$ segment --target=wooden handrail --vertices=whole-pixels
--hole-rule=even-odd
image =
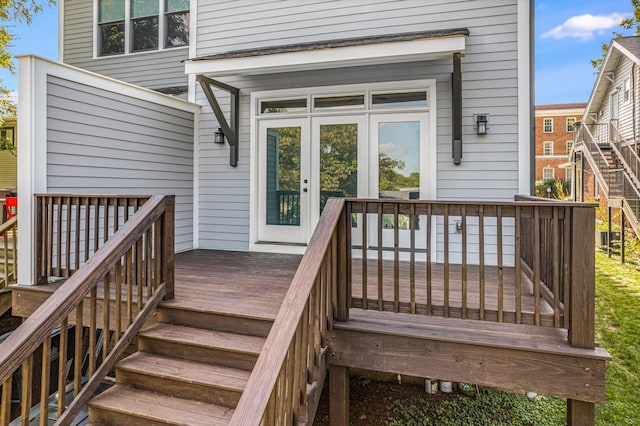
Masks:
[[[0,415],[0,424],[8,424],[10,407],[5,406],[10,400],[12,374],[22,365],[23,370],[23,387],[31,388],[31,383],[24,382],[24,378],[30,376],[35,351],[43,345],[44,353],[51,353],[51,332],[60,326],[61,340],[66,343],[68,317],[76,322],[75,396],[88,399],[117,360],[118,354],[126,348],[127,341],[131,340],[163,296],[173,294],[173,272],[160,266],[163,259],[169,259],[169,267],[173,267],[173,223],[169,224],[167,218],[173,220],[174,196],[153,196],[89,259],[44,303],[17,329],[0,345],[0,381],[3,385],[2,404]],[[108,338],[103,347],[102,365],[96,370],[94,361],[89,369],[90,381],[84,385],[84,391],[80,391],[81,384],[78,376],[82,372],[77,354],[82,356],[82,341],[83,301],[90,294],[90,332],[95,338],[97,309],[96,290],[99,283],[104,283],[103,328],[108,331],[113,320],[109,313],[111,276],[116,280],[116,301],[119,300],[119,283],[122,277],[122,266],[129,271],[131,267],[149,271],[145,283],[138,282],[138,314],[136,318],[131,317],[126,331],[123,336],[115,336],[117,344],[109,353]],[[61,419],[61,424],[69,423],[84,403],[74,402]],[[31,407],[31,390],[22,389],[27,400],[22,400],[22,416],[27,415]],[[63,378],[59,383],[58,392],[60,396],[58,414],[63,415],[65,384]],[[41,397],[41,409],[46,411],[47,402],[42,400],[50,395],[45,388]],[[48,368],[43,361],[43,382],[48,387]],[[89,353],[95,356],[95,341],[90,346]],[[143,303],[143,283],[146,288],[147,301]],[[66,359],[66,350],[60,349],[60,359]],[[117,330],[120,323],[119,316],[115,321]],[[136,266],[131,263],[132,255],[136,260]],[[168,240],[172,246],[163,243]],[[128,281],[131,274],[125,274]],[[160,273],[152,275],[156,269]]]
[[[306,404],[306,390],[306,383],[319,373],[312,368],[310,361],[319,362],[321,344],[319,332],[332,323],[332,304],[331,291],[334,274],[329,273],[321,279],[322,272],[327,264],[327,260],[340,264],[337,254],[337,232],[340,222],[344,222],[344,199],[330,199],[327,203],[317,227],[294,277],[244,391],[231,420],[231,425],[242,426],[264,424],[299,424],[301,416],[299,405]],[[275,404],[277,386],[278,380],[290,380],[288,384],[292,408],[287,402],[279,401]],[[291,368],[294,374],[282,374],[288,355],[297,360]],[[324,307],[324,312],[308,312],[318,308],[316,298],[320,298],[321,293],[328,299],[320,300],[319,305]],[[320,282],[325,285],[321,292],[316,285]],[[302,376],[301,383],[295,383],[296,378]],[[327,273],[338,265],[332,264]],[[309,349],[308,341],[313,343]],[[308,342],[303,342],[306,335]],[[283,409],[278,410],[275,405]]]

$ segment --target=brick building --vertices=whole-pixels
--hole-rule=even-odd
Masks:
[[[574,137],[573,132],[574,123],[581,121],[587,103],[573,103],[567,104],[535,105],[535,166],[536,170],[535,177],[536,181],[549,178],[559,178],[565,182],[571,179],[571,170],[560,168],[560,164],[567,163],[568,159],[567,155],[572,147]]]

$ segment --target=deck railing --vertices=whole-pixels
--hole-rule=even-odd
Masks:
[[[86,195],[39,194],[35,196],[35,214],[37,231],[35,235],[35,275],[37,284],[45,284],[49,278],[68,278],[118,231],[117,230],[148,200],[150,196]]]
[[[297,425],[308,417],[307,386],[323,380],[325,374],[324,355],[327,344],[327,333],[331,331],[334,317],[346,319],[346,278],[348,273],[346,228],[347,218],[344,208],[344,200],[332,199],[328,202],[303,258],[299,266],[269,334],[233,416],[231,424],[239,426],[250,425]],[[335,311],[335,305],[342,306],[342,310]]]
[[[22,424],[30,424],[32,417],[39,417],[41,426],[48,423],[50,401],[57,405],[58,424],[70,424],[110,371],[162,298],[173,298],[174,260],[174,196],[156,196],[149,198],[126,221],[110,227],[107,211],[94,206],[107,206],[119,197],[81,197],[88,202],[72,197],[46,195],[37,197],[41,209],[36,221],[36,233],[42,237],[43,244],[36,253],[44,253],[48,264],[52,257],[64,257],[51,269],[70,276],[33,314],[0,345],[0,382],[2,386],[0,414],[0,425],[7,425],[19,415]],[[87,228],[103,230],[101,239],[82,254],[83,262],[70,266],[66,263],[78,256],[77,252],[69,251],[69,237],[61,236],[61,230],[87,237]],[[90,204],[92,212],[103,211],[102,222],[89,220],[81,221],[74,214],[78,211],[92,217],[86,210]],[[18,398],[12,398],[13,387],[20,389]],[[67,394],[72,394],[72,402],[67,401]],[[102,229],[114,229],[114,235]],[[66,250],[60,248],[62,242],[66,242]],[[76,208],[71,214],[69,205]]]
[[[611,123],[612,132],[614,133],[614,138],[612,142],[613,149],[615,150],[623,166],[627,172],[631,181],[635,184],[636,189],[640,189],[640,157],[637,152],[638,146],[637,144],[631,145],[620,133],[616,123]]]
[[[592,162],[592,167],[599,184],[607,190],[607,196],[621,196],[622,164],[619,168],[614,164],[610,164],[601,147],[605,145],[609,146],[612,138],[613,127],[608,123],[603,124],[596,124],[592,126],[593,134],[587,125],[582,124],[578,124],[574,137],[574,143],[576,147],[583,143],[587,151]]]
[[[16,280],[17,262],[17,216],[15,216],[4,223],[0,224],[0,289],[4,288]]]
[[[577,256],[592,257],[594,214],[593,205],[533,200],[510,202],[465,202],[366,200],[347,200],[347,212],[354,215],[352,255],[351,307],[445,317],[564,328],[570,328],[570,314],[568,305],[572,292],[581,292],[590,283],[576,280],[571,267]]]

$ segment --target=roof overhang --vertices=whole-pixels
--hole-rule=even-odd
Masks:
[[[256,49],[239,50],[187,60],[185,64],[185,73],[190,74],[207,74],[219,76],[257,75],[274,73],[384,64],[450,58],[453,53],[464,53],[469,30],[463,28],[457,29],[397,34],[369,37],[365,37],[286,45]]]
[[[607,76],[615,72],[619,62],[624,55],[636,64],[640,65],[640,59],[619,43],[614,39],[611,43],[595,82],[590,98],[585,109],[583,121],[587,120],[590,113],[597,112],[608,91],[609,87],[612,83]]]

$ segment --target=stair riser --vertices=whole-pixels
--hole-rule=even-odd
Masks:
[[[91,420],[90,425],[113,426],[132,425],[141,426],[152,426],[181,425],[181,423],[174,423],[167,421],[155,421],[139,417],[134,415],[116,412],[99,408],[89,406],[89,417]]]
[[[257,319],[238,317],[215,313],[200,312],[168,307],[161,307],[157,309],[157,318],[159,322],[170,324],[181,325],[219,331],[228,332],[261,337],[266,337],[271,329],[272,321],[268,320]]]
[[[170,389],[171,395],[176,397],[220,405],[233,408],[236,406],[242,393],[241,389],[236,390],[219,388],[196,383],[191,383],[179,380],[163,377],[157,377],[135,371],[118,368],[116,376],[118,384],[124,384],[136,388],[156,392],[160,389]]]
[[[183,343],[153,339],[143,336],[139,336],[138,345],[140,351],[153,353],[166,356],[202,362],[215,364],[247,370],[251,370],[254,366],[257,360],[258,354],[252,354],[232,352],[222,349],[207,347],[201,347],[189,345]]]

